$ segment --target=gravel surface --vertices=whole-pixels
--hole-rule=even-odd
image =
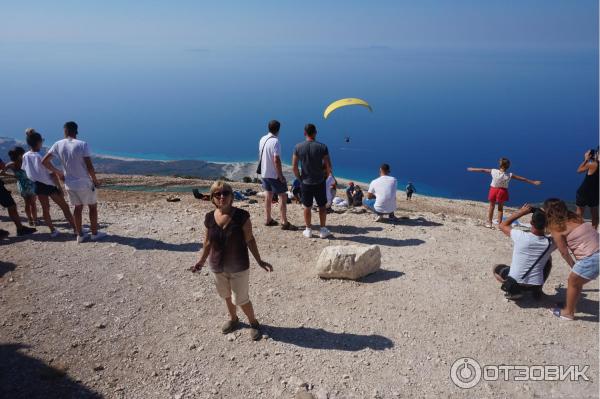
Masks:
[[[11,231],[11,238],[0,241],[0,397],[13,398],[302,398],[439,398],[452,397],[579,398],[598,397],[598,281],[586,285],[575,323],[560,321],[549,314],[547,306],[564,298],[568,268],[556,251],[553,271],[543,291],[549,296],[542,301],[506,302],[490,272],[493,264],[511,262],[512,243],[498,231],[481,227],[486,207],[482,203],[415,196],[412,203],[399,199],[399,222],[374,223],[372,215],[346,212],[328,215],[328,223],[335,236],[332,240],[304,239],[301,234],[263,226],[262,198],[256,204],[236,203],[251,212],[255,235],[263,258],[273,264],[275,271],[267,274],[252,261],[250,289],[257,316],[263,327],[263,340],[251,342],[247,326],[231,334],[221,335],[220,326],[227,319],[224,301],[218,298],[208,272],[193,274],[187,269],[196,262],[203,234],[203,216],[212,206],[187,194],[128,192],[100,189],[99,218],[109,236],[101,242],[76,244],[56,206],[51,210],[63,234],[52,240],[44,226],[28,239],[16,237],[4,211],[0,217],[0,227]],[[482,381],[472,389],[457,388],[449,377],[453,361],[468,356],[486,365],[588,365],[589,382]],[[321,250],[328,245],[356,245],[379,244],[382,254],[382,270],[359,281],[319,280],[312,269]],[[207,182],[169,178],[113,176],[102,176],[104,182],[114,184],[200,185]],[[301,206],[289,205],[290,221],[301,225]],[[180,196],[180,202],[166,202],[168,195]],[[240,188],[257,186],[235,183]]]

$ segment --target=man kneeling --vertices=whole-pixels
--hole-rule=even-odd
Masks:
[[[546,216],[542,210],[530,206],[526,204],[517,212],[501,223],[499,227],[503,233],[510,237],[514,244],[511,266],[503,265],[495,266],[493,272],[497,280],[502,283],[501,289],[505,292],[505,297],[512,300],[521,298],[524,291],[531,291],[535,299],[540,299],[543,293],[541,288],[549,275],[552,266],[551,259],[551,252],[557,248],[552,239],[545,236]],[[532,213],[531,222],[531,233],[511,228],[512,223],[528,213]]]

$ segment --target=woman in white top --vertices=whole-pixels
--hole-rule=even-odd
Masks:
[[[31,149],[23,155],[22,168],[26,173],[29,179],[34,182],[34,189],[35,193],[38,197],[42,207],[44,221],[49,228],[52,238],[56,237],[60,234],[54,226],[50,214],[50,208],[49,197],[61,208],[65,217],[77,234],[73,217],[61,191],[58,179],[55,174],[50,174],[48,170],[42,163],[42,158],[39,152],[43,143],[42,135],[31,128],[26,131],[27,136],[26,140]]]
[[[508,185],[511,179],[513,179],[539,186],[542,182],[538,180],[532,180],[507,172],[510,166],[510,161],[506,158],[500,158],[499,163],[499,169],[475,168],[469,167],[466,171],[489,173],[492,178],[488,195],[489,204],[488,215],[488,219],[485,225],[488,229],[493,227],[492,220],[495,206],[498,205],[498,224],[502,223],[503,215],[503,204],[509,200],[508,189]]]
[[[326,193],[327,199],[326,208],[330,210],[333,202],[333,198],[335,197],[337,189],[337,182],[335,178],[331,172],[327,177],[326,182]]]

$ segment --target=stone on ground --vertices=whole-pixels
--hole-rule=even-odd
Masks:
[[[380,249],[377,245],[365,246],[353,246],[330,246],[323,249],[317,261],[316,268],[317,275],[322,278],[335,278],[356,280],[372,273],[380,269],[381,263],[381,253]]]

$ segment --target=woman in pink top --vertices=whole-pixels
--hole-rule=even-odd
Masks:
[[[599,274],[599,250],[600,246],[598,233],[590,223],[585,223],[581,217],[573,212],[569,211],[564,201],[552,198],[545,201],[544,206],[548,223],[548,228],[562,256],[571,268],[568,280],[566,303],[565,308],[552,308],[552,314],[565,320],[573,320],[576,306],[584,284],[597,278]]]

